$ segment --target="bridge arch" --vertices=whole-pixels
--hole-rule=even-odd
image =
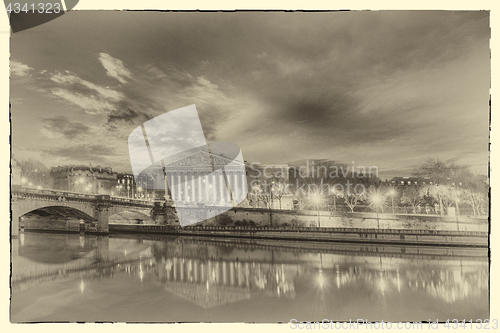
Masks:
[[[38,208],[25,213],[20,217],[25,217],[31,215],[37,215],[42,217],[46,217],[51,216],[59,218],[74,218],[86,220],[92,220],[93,216],[89,215],[88,213],[83,211],[79,209],[68,206],[49,205],[51,206],[47,206]]]
[[[93,220],[98,223],[92,227],[92,232],[96,232],[102,234],[107,234],[109,230],[108,227],[109,216],[126,211],[144,214],[135,216],[139,219],[143,221],[150,215],[153,203],[146,201],[111,197],[106,195],[91,195],[53,190],[43,190],[21,189],[12,192],[11,199],[11,236],[18,236],[20,228],[20,220],[22,216],[29,213],[33,215],[53,216],[78,220]]]
[[[19,220],[20,228],[28,229],[65,231],[80,232],[80,223],[83,221],[91,222],[95,218],[88,213],[79,209],[69,206],[50,205],[48,206],[36,208],[21,215]]]

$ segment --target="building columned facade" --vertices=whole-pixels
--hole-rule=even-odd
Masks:
[[[177,203],[224,204],[229,204],[230,200],[227,187],[229,187],[233,196],[240,197],[244,192],[246,196],[247,181],[245,172],[241,171],[241,167],[224,156],[212,155],[201,151],[197,153],[177,161],[169,164],[164,167],[161,165],[155,165],[137,176],[137,184],[140,188],[140,191],[148,191],[155,190],[158,196],[157,199],[163,199],[166,188],[167,194],[166,198],[173,200]],[[224,170],[224,176],[220,176],[217,171]],[[167,188],[165,185],[165,177],[167,180]]]

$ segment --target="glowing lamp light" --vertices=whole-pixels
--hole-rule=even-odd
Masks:
[[[389,194],[392,196],[393,196],[397,193],[396,192],[394,189],[390,189],[392,190],[389,190]]]
[[[321,270],[319,272],[318,279],[318,283],[321,289],[322,288],[323,288],[325,281],[324,277]]]
[[[377,205],[381,204],[382,202],[382,196],[379,194],[373,194],[371,197],[372,204],[373,203]]]
[[[319,195],[313,195],[311,198],[311,199],[314,203],[319,204],[321,201],[321,196]]]

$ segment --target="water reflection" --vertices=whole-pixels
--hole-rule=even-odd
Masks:
[[[449,249],[417,249],[418,255],[406,254],[416,250],[391,246],[373,247],[351,245],[278,242],[267,243],[172,237],[106,237],[54,234],[25,233],[13,244],[12,261],[12,321],[100,321],[279,322],[286,322],[293,318],[299,320],[340,320],[359,319],[394,321],[457,318],[488,319],[488,264],[486,253],[469,250],[457,255],[449,255]]]

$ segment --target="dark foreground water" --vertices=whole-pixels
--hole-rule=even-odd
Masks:
[[[147,236],[116,236],[104,237],[41,233],[24,233],[12,242],[12,278],[11,322],[93,322],[97,321],[128,322],[289,322],[292,318],[301,321],[340,320],[345,321],[361,319],[372,321],[445,321],[449,319],[489,319],[488,284],[489,269],[486,249],[478,249],[358,245],[354,244],[246,240]]]

